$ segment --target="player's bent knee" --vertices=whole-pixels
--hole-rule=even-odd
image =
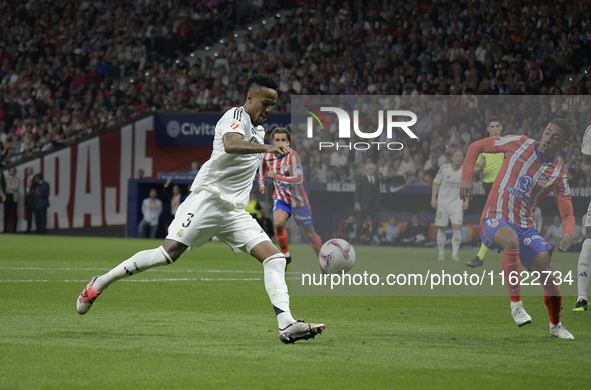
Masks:
[[[171,262],[175,262],[184,252],[188,247],[181,243],[170,239],[166,239],[162,246],[163,249],[169,257]]]
[[[270,241],[262,241],[254,246],[250,251],[251,255],[261,262],[262,262],[269,257],[280,253],[276,246]]]

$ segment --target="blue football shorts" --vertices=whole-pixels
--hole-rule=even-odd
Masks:
[[[481,221],[480,236],[482,241],[486,247],[500,253],[501,249],[496,246],[493,240],[494,235],[499,228],[506,226],[510,227],[517,235],[519,240],[520,260],[522,266],[529,270],[531,262],[536,255],[543,251],[549,251],[551,255],[553,251],[552,246],[541,236],[537,229],[533,228],[520,228],[506,221],[496,218],[486,218]]]
[[[297,224],[303,227],[308,228],[313,228],[313,222],[310,209],[308,205],[296,208],[292,208],[288,203],[280,199],[275,198],[273,201],[274,206],[273,211],[274,212],[277,210],[283,210],[293,217]]]

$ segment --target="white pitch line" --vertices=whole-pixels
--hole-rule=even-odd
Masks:
[[[264,278],[168,278],[166,279],[132,279],[120,280],[123,282],[142,282],[146,283],[153,282],[166,282],[189,281],[203,281],[207,282],[214,281],[260,281]],[[88,278],[83,280],[0,280],[0,283],[83,283],[88,282]],[[286,278],[286,280],[296,280],[296,278]]]
[[[29,270],[52,271],[107,271],[111,269],[105,268],[62,268],[40,267],[0,267],[0,270]],[[263,272],[260,270],[257,271],[253,270],[197,270],[175,269],[160,269],[159,272],[193,272],[216,273],[251,273],[260,274]]]

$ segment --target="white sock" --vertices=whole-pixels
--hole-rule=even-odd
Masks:
[[[446,239],[446,235],[445,232],[438,229],[437,232],[437,245],[439,252],[439,258],[443,258],[444,256],[444,251]]]
[[[296,321],[292,316],[289,307],[289,300],[288,289],[285,280],[285,274],[286,260],[283,254],[279,253],[278,254],[271,256],[263,261],[264,273],[264,281],[266,289],[276,314],[279,328],[283,329]]]
[[[591,239],[586,239],[583,243],[582,247],[578,261],[578,267],[577,271],[578,277],[578,299],[582,299],[587,300],[587,296],[589,283],[591,276]]]
[[[452,254],[453,256],[457,256],[459,248],[460,248],[461,240],[461,230],[459,229],[457,230],[453,230],[452,241]]]
[[[114,268],[107,273],[97,278],[93,286],[95,290],[101,292],[111,284],[118,280],[157,266],[166,265],[173,262],[171,258],[161,245],[160,247],[154,249],[141,251],[137,253]]]

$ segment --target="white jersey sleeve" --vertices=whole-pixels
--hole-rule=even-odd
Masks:
[[[232,132],[241,134],[246,142],[264,144],[264,130],[262,126],[253,127],[250,117],[245,111],[243,107],[236,107],[227,111],[216,124],[212,155],[210,159],[202,166],[191,187],[192,192],[197,193],[203,190],[210,192],[220,199],[227,207],[244,209],[248,203],[250,192],[262,157],[262,153],[250,154],[226,154],[222,138],[224,134]]]
[[[591,126],[590,124],[585,131],[582,142],[581,150],[583,154],[591,156]]]

